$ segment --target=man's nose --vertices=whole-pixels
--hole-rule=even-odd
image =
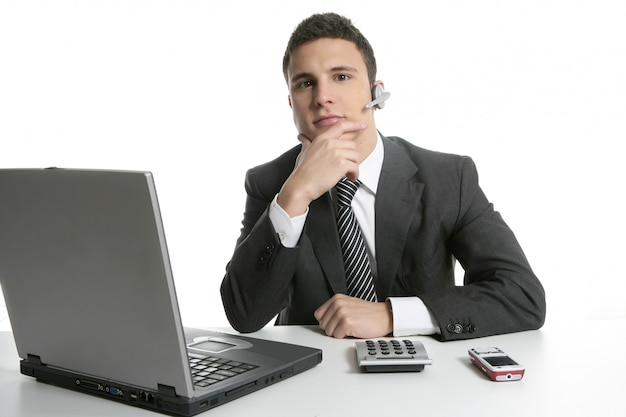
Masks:
[[[319,106],[323,106],[334,102],[334,95],[331,86],[326,83],[318,83],[316,87],[315,104]]]

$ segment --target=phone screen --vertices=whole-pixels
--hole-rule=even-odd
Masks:
[[[502,366],[519,365],[513,360],[507,356],[490,356],[492,357],[487,356],[482,358],[491,365],[494,366]]]

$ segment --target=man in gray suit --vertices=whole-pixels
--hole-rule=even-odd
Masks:
[[[445,341],[534,329],[543,325],[546,309],[544,291],[512,232],[480,190],[476,168],[470,158],[425,150],[397,137],[383,137],[375,127],[374,108],[383,106],[383,83],[376,80],[376,64],[370,43],[349,20],[333,13],[306,18],[292,34],[284,58],[283,67],[300,144],[272,161],[248,171],[245,184],[247,197],[241,233],[220,289],[230,324],[240,332],[257,331],[278,314],[277,324],[317,324],[329,335],[340,338],[348,336],[362,338],[431,334]],[[373,277],[376,300],[370,302],[348,294],[344,264],[336,220],[337,204],[336,184],[344,177],[360,184],[351,203],[361,231]],[[455,286],[454,266],[457,259],[465,269],[464,286]]]

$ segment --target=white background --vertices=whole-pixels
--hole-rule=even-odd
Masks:
[[[350,17],[372,43],[379,63],[378,77],[392,94],[385,109],[377,113],[377,126],[384,135],[399,135],[422,147],[472,156],[477,164],[483,189],[515,232],[547,292],[548,320],[564,319],[625,318],[623,257],[625,232],[624,173],[620,165],[626,133],[626,3],[621,1],[482,0],[418,1],[242,1],[68,0],[62,1],[0,0],[0,167],[62,167],[149,170],[155,174],[184,324],[194,326],[227,326],[218,289],[239,232],[245,197],[243,182],[246,168],[268,161],[297,143],[281,67],[284,49],[294,26],[313,12],[334,11]],[[0,305],[0,329],[10,327]]]

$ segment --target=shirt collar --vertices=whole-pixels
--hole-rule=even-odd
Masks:
[[[359,166],[359,180],[361,181],[362,185],[369,189],[372,193],[376,194],[384,157],[384,148],[381,136],[377,131],[377,140],[375,148],[372,152]]]

